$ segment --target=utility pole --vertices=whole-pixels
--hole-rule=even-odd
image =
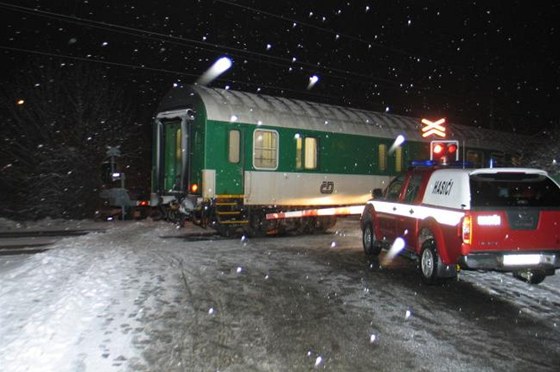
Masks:
[[[124,193],[125,191],[125,174],[121,172],[117,172],[116,165],[116,158],[121,156],[120,146],[107,146],[106,156],[110,157],[111,177],[112,181],[120,180],[121,186],[121,192]],[[121,216],[123,221],[125,220],[126,212],[126,207],[124,201],[121,197]]]

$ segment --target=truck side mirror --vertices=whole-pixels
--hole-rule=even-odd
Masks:
[[[381,199],[383,197],[383,193],[382,189],[378,188],[374,188],[372,192],[372,197],[375,199]]]

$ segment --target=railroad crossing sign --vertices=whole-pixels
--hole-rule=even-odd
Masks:
[[[446,137],[446,128],[441,124],[445,124],[445,118],[442,118],[436,121],[431,121],[424,118],[420,121],[425,125],[422,129],[422,136],[427,137],[431,135],[444,138]]]

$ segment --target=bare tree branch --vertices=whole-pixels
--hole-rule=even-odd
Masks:
[[[0,129],[0,187],[8,192],[0,192],[0,213],[15,215],[24,218],[58,217],[71,218],[92,217],[98,202],[98,189],[101,184],[99,167],[106,155],[106,146],[122,144],[136,140],[137,129],[132,124],[131,110],[124,102],[123,91],[111,83],[105,71],[86,65],[60,64],[53,61],[34,61],[23,72],[1,88],[2,125]],[[17,104],[19,100],[23,100],[23,104]]]

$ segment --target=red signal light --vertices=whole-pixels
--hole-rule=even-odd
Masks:
[[[440,144],[435,144],[433,148],[433,153],[436,154],[442,154],[444,150],[444,146]]]
[[[430,143],[430,160],[436,160],[443,164],[445,164],[451,161],[459,161],[459,144],[457,140],[435,140]]]

